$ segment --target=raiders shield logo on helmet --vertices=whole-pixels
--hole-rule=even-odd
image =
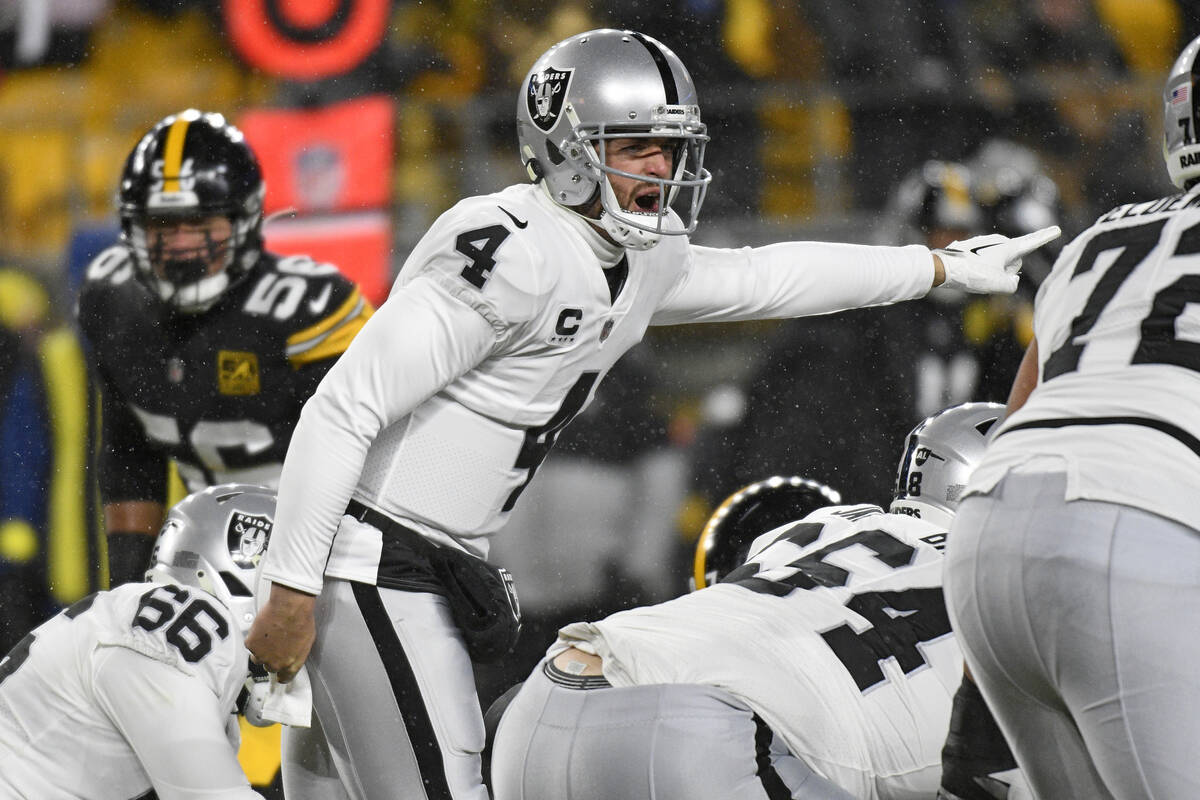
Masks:
[[[263,553],[273,524],[270,517],[263,515],[250,515],[235,510],[228,521],[227,536],[230,555],[235,563],[244,568],[251,568],[255,566]]]
[[[550,66],[538,73],[531,75],[527,89],[526,96],[528,111],[533,122],[540,130],[547,133],[552,130],[559,118],[574,69],[559,70]]]

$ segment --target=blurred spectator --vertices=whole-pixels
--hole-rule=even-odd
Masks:
[[[972,179],[972,194],[982,211],[984,229],[1015,237],[1052,225],[1066,227],[1060,195],[1056,183],[1046,174],[1044,165],[1033,150],[1013,141],[997,138],[985,142],[968,161]],[[1031,340],[1033,301],[1038,287],[1050,270],[1066,238],[1064,237],[1024,257],[1021,282],[1015,295],[982,299],[971,298],[963,310],[962,323],[964,336],[976,355],[980,371],[973,397],[994,402],[1005,401],[1025,350]]]
[[[880,208],[887,198],[878,187],[894,185],[911,165],[926,157],[959,159],[974,137],[992,124],[989,110],[969,101],[966,91],[978,57],[970,43],[972,39],[964,4],[929,0],[851,0],[839,3],[809,1],[803,6],[826,47],[826,62],[831,86],[845,97],[851,113],[854,141],[850,170],[854,185],[854,200],[857,207]]]
[[[7,652],[22,636],[63,607],[97,588],[91,563],[89,530],[83,468],[87,437],[86,373],[74,334],[54,320],[48,291],[27,273],[10,267],[0,269],[0,652]]]
[[[92,28],[106,16],[111,0],[8,0],[0,5],[0,68],[10,69],[52,65],[73,65],[81,62],[87,53]]]

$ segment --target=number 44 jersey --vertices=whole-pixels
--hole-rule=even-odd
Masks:
[[[372,312],[370,304],[334,266],[299,256],[281,257],[266,252],[251,271],[209,310],[191,315],[170,310],[137,280],[129,250],[120,244],[102,252],[89,266],[76,310],[104,391],[104,443],[100,484],[106,501],[163,500],[166,457],[174,459],[190,492],[215,483],[238,482],[274,485],[302,405]]]
[[[682,683],[715,686],[745,701],[788,745],[790,751],[823,776],[860,798],[932,798],[941,779],[940,753],[948,727],[952,698],[962,678],[962,657],[950,628],[941,588],[943,530],[917,518],[884,512],[874,505],[828,507],[757,538],[748,561],[717,584],[658,605],[621,612],[595,623],[576,623],[562,629],[552,654],[573,643],[604,658],[604,674],[614,686]]]
[[[1065,247],[1038,292],[1034,317],[1040,382],[1023,407],[1003,422],[969,483],[968,492],[990,490],[1008,471],[1034,459],[1051,458],[1068,473],[1066,500],[1085,498],[1134,506],[1200,529],[1200,506],[1194,498],[1200,482],[1200,297],[1200,185],[1183,194],[1114,208]]]
[[[238,728],[233,708],[246,677],[248,658],[239,629],[222,603],[202,591],[173,584],[131,583],[87,597],[36,628],[0,661],[0,797],[121,799],[144,796],[153,786],[159,797],[256,798],[236,759]]]

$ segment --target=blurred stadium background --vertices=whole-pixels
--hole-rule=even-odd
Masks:
[[[85,470],[97,413],[70,313],[86,261],[117,237],[113,201],[121,163],[140,135],[162,116],[189,107],[222,112],[243,128],[263,163],[268,183],[268,242],[276,251],[308,252],[340,265],[378,302],[410,249],[432,220],[459,198],[523,180],[515,147],[514,96],[529,65],[550,43],[602,25],[640,29],[673,48],[693,72],[712,139],[706,160],[715,177],[695,242],[708,245],[759,244],[786,238],[896,243],[905,221],[896,219],[895,186],[929,159],[968,162],[991,140],[1007,140],[1057,186],[1060,218],[1068,238],[1113,205],[1170,193],[1161,158],[1161,85],[1181,45],[1200,32],[1200,3],[1187,0],[608,0],[0,0],[0,610],[0,654],[47,613],[103,585],[95,497]],[[587,444],[621,442],[610,426],[625,425],[638,453],[666,440],[684,461],[707,413],[720,415],[721,386],[745,380],[760,362],[775,323],[652,330],[632,369],[647,377],[641,387],[600,399],[648,421],[643,432],[619,414],[576,421],[582,435],[565,452],[587,455]],[[677,528],[694,536],[722,486],[698,501],[676,483],[662,495],[680,503]],[[617,585],[596,608],[637,600],[633,593],[614,599]],[[625,450],[603,457],[622,466]],[[561,580],[563,564],[547,564]]]
[[[191,106],[218,111],[259,131],[249,138],[267,164],[272,210],[294,207],[319,219],[297,231],[269,225],[276,241],[298,238],[344,266],[354,261],[377,295],[430,221],[459,197],[520,181],[512,115],[515,89],[531,61],[552,41],[581,30],[604,25],[639,28],[672,46],[695,73],[712,138],[708,159],[715,176],[698,242],[762,242],[788,235],[867,240],[879,230],[889,191],[905,172],[928,158],[964,160],[988,138],[1004,136],[1034,149],[1061,192],[1068,228],[1076,228],[1119,200],[1158,195],[1169,189],[1158,157],[1158,86],[1184,38],[1200,29],[1200,9],[1191,0],[672,0],[654,3],[509,0],[3,0],[0,9],[0,248],[4,263],[47,281],[56,311],[70,307],[70,266],[113,232],[112,200],[121,162],[139,135],[161,116]],[[680,360],[679,393],[690,393],[706,380]],[[271,119],[279,108],[299,112],[291,119]],[[327,242],[358,237],[354,250]],[[291,150],[272,155],[270,144],[283,140]],[[726,331],[686,333],[694,342]],[[320,125],[326,113],[321,135],[294,136]]]
[[[116,237],[113,200],[120,165],[140,134],[162,116],[190,106],[224,113],[243,127],[266,167],[269,212],[287,212],[266,227],[274,249],[310,252],[336,262],[381,300],[394,273],[429,222],[458,198],[523,180],[515,153],[515,90],[530,63],[548,44],[578,31],[606,25],[641,29],[674,48],[694,73],[712,138],[707,161],[715,176],[696,241],[704,244],[763,243],[787,237],[881,242],[896,239],[889,198],[901,177],[930,158],[966,162],[988,140],[1000,138],[1023,145],[1057,186],[1068,236],[1116,203],[1162,195],[1170,190],[1161,162],[1159,86],[1181,44],[1200,30],[1200,5],[1190,0],[665,0],[658,3],[496,0],[3,0],[0,9],[0,305],[7,331],[40,366],[45,442],[9,433],[3,459],[37,491],[8,487],[0,519],[34,518],[33,530],[0,535],[0,564],[46,554],[45,513],[30,511],[51,497],[71,498],[61,521],[92,514],[90,497],[79,488],[87,442],[65,462],[60,448],[88,429],[81,355],[70,347],[70,308],[86,260]],[[674,441],[686,443],[710,389],[748,374],[771,324],[652,330],[649,338],[655,407],[670,419]],[[86,583],[79,572],[57,599],[68,600]]]

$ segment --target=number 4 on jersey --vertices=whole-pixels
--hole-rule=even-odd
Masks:
[[[457,237],[455,245],[457,251],[471,260],[459,273],[466,281],[478,289],[482,289],[488,280],[495,265],[494,253],[511,233],[504,225],[496,224],[462,233]]]

